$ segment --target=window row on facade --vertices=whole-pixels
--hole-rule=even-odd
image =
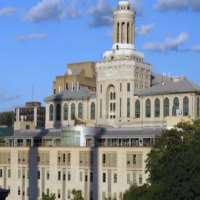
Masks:
[[[77,107],[75,103],[70,104],[70,105],[67,103],[65,103],[62,107],[60,103],[55,104],[57,105],[50,104],[49,109],[49,121],[55,121],[53,120],[59,121],[63,120],[66,121],[71,120],[75,120],[77,118],[83,119],[84,112],[84,108],[83,103],[79,103]],[[95,113],[96,111],[95,104],[93,101],[90,105],[90,120],[95,120]],[[78,114],[76,117],[76,109],[78,109]]]
[[[163,109],[163,115],[164,117],[173,116],[178,116],[180,115],[185,116],[189,116],[190,115],[189,102],[189,97],[185,96],[183,99],[182,108],[180,105],[180,99],[177,97],[174,98],[171,106],[170,104],[170,100],[167,96],[163,101],[163,107],[161,107],[161,100],[158,98],[156,98],[152,103],[152,100],[148,98],[148,99],[145,100],[145,117],[147,118],[151,118],[152,116],[152,104],[154,104],[154,117],[157,118],[161,117],[161,109]],[[135,118],[140,118],[141,116],[141,102],[138,98],[135,103]]]

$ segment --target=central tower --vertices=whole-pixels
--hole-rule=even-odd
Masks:
[[[96,63],[97,108],[97,123],[98,125],[118,127],[127,127],[131,126],[134,116],[134,97],[135,89],[145,88],[150,86],[151,66],[144,63],[144,57],[142,53],[136,51],[135,46],[135,17],[136,15],[134,10],[131,6],[129,0],[120,0],[117,9],[113,11],[113,43],[111,51],[106,51],[103,55],[103,61]]]

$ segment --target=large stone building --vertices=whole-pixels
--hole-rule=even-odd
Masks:
[[[170,128],[180,121],[198,119],[200,115],[200,87],[183,77],[166,77],[152,74],[152,66],[145,62],[144,55],[136,50],[135,43],[135,13],[128,0],[121,0],[113,15],[113,43],[112,50],[104,52],[102,61],[70,64],[65,75],[57,77],[53,84],[53,94],[45,99],[46,104],[45,129],[39,130],[17,130],[13,136],[5,137],[4,146],[0,146],[0,186],[11,190],[8,199],[35,200],[41,198],[42,193],[56,193],[56,199],[71,199],[71,190],[76,189],[81,190],[85,200],[104,200],[108,197],[118,200],[122,200],[123,193],[132,185],[141,185],[147,182],[148,175],[145,170],[145,160],[155,142],[155,138],[161,134],[163,129]]]
[[[130,6],[128,1],[119,1],[118,9],[115,10],[113,16],[113,45],[111,51],[106,51],[103,55],[103,60],[96,63],[88,63],[69,65],[68,73],[63,77],[54,82],[54,94],[46,99],[46,128],[63,127],[67,125],[74,125],[79,121],[89,126],[97,126],[121,128],[122,127],[171,127],[181,120],[199,119],[200,115],[200,107],[199,102],[200,88],[184,77],[176,77],[156,76],[152,74],[152,67],[144,61],[144,55],[136,50],[135,45],[135,12]],[[89,84],[86,80],[86,76],[90,74],[92,80]],[[88,72],[83,73],[84,70]]]

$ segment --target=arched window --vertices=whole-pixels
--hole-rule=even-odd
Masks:
[[[71,105],[71,120],[75,120],[75,104],[73,102]]]
[[[128,22],[127,25],[127,43],[130,43],[129,38],[129,33],[130,27]]]
[[[136,100],[135,105],[135,118],[140,118],[140,101],[138,100]]]
[[[121,27],[121,43],[125,43],[126,42],[125,40],[126,34],[125,36],[125,31],[126,27],[125,26],[125,22],[122,22]]]
[[[184,97],[183,102],[183,116],[188,116],[189,114],[189,99],[186,95],[186,97]]]
[[[56,106],[56,121],[60,121],[61,119],[61,106],[62,105],[58,104]]]
[[[54,112],[54,107],[52,103],[49,107],[49,121],[53,121],[53,120],[54,116],[53,118]]]
[[[169,114],[170,107],[169,102],[169,98],[165,98],[164,101],[164,117],[165,117],[169,116],[170,112]]]
[[[177,113],[179,110],[179,101],[178,97],[175,97],[173,103],[172,114],[173,116],[177,116],[178,113]]]
[[[116,117],[116,98],[115,87],[112,85],[110,85],[107,90],[107,98],[108,96],[107,100],[108,102],[107,106],[108,104],[107,111],[107,117],[111,119],[115,119]]]
[[[83,116],[83,105],[84,104],[80,103],[78,105],[78,118],[81,118],[82,120]]]
[[[63,118],[64,120],[68,120],[68,104],[64,104],[64,108],[63,111],[64,109],[64,114]]]
[[[91,120],[95,120],[95,103],[93,103],[95,102],[91,103],[90,112],[90,118]]]
[[[146,113],[145,113],[147,118],[150,118],[151,116],[151,103],[150,99],[147,99],[145,105],[145,109]]]
[[[160,100],[157,98],[154,103],[154,115],[156,118],[160,117]]]
[[[117,23],[117,43],[119,43],[119,23]]]

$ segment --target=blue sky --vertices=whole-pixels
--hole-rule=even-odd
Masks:
[[[52,93],[52,82],[57,75],[62,75],[66,72],[67,63],[86,61],[96,61],[101,60],[102,54],[105,50],[111,49],[112,42],[111,33],[112,29],[111,24],[112,23],[111,10],[117,6],[117,0],[19,0],[0,0],[0,68],[1,72],[0,83],[0,111],[4,111],[12,109],[16,106],[22,105],[27,101],[32,100],[32,87],[34,92],[33,100],[43,101],[44,98]],[[193,81],[200,84],[200,27],[200,0],[133,0],[132,2],[137,12],[136,33],[137,31],[136,46],[137,50],[144,52],[146,62],[151,63],[153,67],[153,71],[157,73],[186,76]]]

